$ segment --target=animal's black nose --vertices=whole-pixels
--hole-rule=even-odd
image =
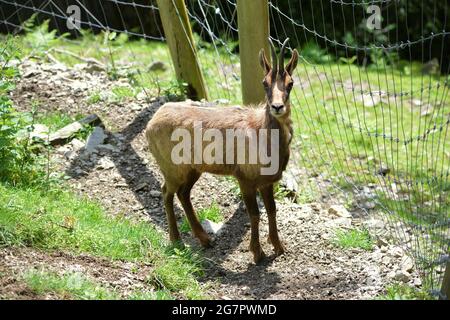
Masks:
[[[279,112],[284,106],[283,104],[276,104],[271,106],[275,111]]]

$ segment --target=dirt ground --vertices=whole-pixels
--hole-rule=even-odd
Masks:
[[[254,265],[249,250],[249,220],[239,196],[234,192],[232,182],[223,178],[204,174],[194,188],[192,197],[195,208],[207,207],[216,202],[225,218],[224,227],[215,239],[213,248],[201,251],[207,262],[205,276],[200,280],[208,296],[220,299],[370,299],[381,293],[385,286],[397,280],[420,286],[420,281],[409,258],[385,236],[381,237],[372,251],[357,249],[342,249],[331,243],[334,228],[365,225],[375,232],[385,229],[383,222],[370,215],[356,215],[346,218],[330,214],[326,203],[297,204],[288,198],[277,201],[279,233],[287,248],[287,254],[274,258],[271,246],[265,241],[268,232],[267,219],[264,209],[260,202],[262,215],[261,230],[262,245],[268,257],[261,265]],[[90,93],[96,90],[107,94],[115,85],[127,86],[126,80],[109,81],[105,74],[93,71],[82,65],[71,69],[64,66],[27,60],[21,67],[23,77],[12,97],[20,110],[30,110],[33,101],[39,100],[41,110],[56,111],[72,114],[97,114],[105,124],[106,141],[93,153],[82,152],[73,142],[58,148],[53,157],[57,170],[65,171],[70,177],[69,184],[78,192],[101,202],[110,215],[124,214],[135,219],[150,221],[167,234],[166,222],[160,190],[161,176],[157,167],[148,153],[144,137],[144,127],[164,101],[160,99],[148,100],[145,94],[139,94],[137,98],[119,102],[106,98],[95,104],[87,104]],[[110,287],[126,292],[144,285],[146,272],[152,266],[139,266],[139,273],[130,273],[131,264],[109,261],[87,256],[75,256],[62,252],[49,253],[27,248],[0,249],[0,297],[16,299],[53,299],[53,296],[35,296],[18,278],[19,274],[30,268],[44,267],[51,270],[77,270]],[[197,242],[186,232],[183,240],[197,248]],[[183,212],[177,203],[177,215],[181,222]]]

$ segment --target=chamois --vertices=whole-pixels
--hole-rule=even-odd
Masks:
[[[263,81],[266,97],[266,102],[257,106],[212,108],[195,106],[190,102],[166,103],[156,112],[146,128],[146,135],[149,145],[149,149],[159,166],[165,180],[162,189],[164,204],[168,222],[170,239],[173,243],[181,241],[174,212],[174,194],[176,193],[184,210],[194,235],[204,247],[211,247],[211,240],[199,222],[190,199],[190,191],[203,172],[233,176],[237,179],[251,224],[251,234],[250,249],[253,254],[255,263],[260,262],[265,256],[259,241],[259,226],[260,216],[256,196],[260,192],[268,215],[269,229],[269,241],[273,245],[276,255],[284,254],[285,249],[279,238],[276,222],[276,206],[274,198],[274,183],[280,180],[288,161],[290,152],[289,147],[293,133],[289,97],[293,84],[293,73],[298,61],[298,52],[294,49],[290,61],[284,66],[284,53],[288,39],[283,43],[278,60],[273,42],[269,39],[271,49],[272,65],[268,61],[264,49],[260,50],[259,59],[265,75]],[[193,160],[198,152],[191,150],[195,148],[193,139],[188,140],[191,154],[184,155],[188,161],[182,162],[174,162],[173,151],[179,141],[174,141],[173,132],[180,128],[193,136],[201,123],[201,130],[212,129],[224,137],[227,130],[239,130],[244,133],[245,147],[250,145],[252,133],[266,131],[267,135],[259,140],[271,141],[268,152],[278,155],[279,165],[276,171],[263,175],[261,169],[268,165],[259,158],[256,163],[249,161],[250,156],[241,161],[237,159],[238,148],[233,144],[232,148],[225,147],[214,151],[215,156],[232,152],[232,163],[220,161],[210,162]],[[209,145],[203,141],[200,146],[202,154]],[[273,139],[272,132],[278,132],[275,145]],[[216,140],[220,138],[215,135]],[[237,141],[239,146],[239,135]]]

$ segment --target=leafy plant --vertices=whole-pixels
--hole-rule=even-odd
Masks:
[[[331,55],[327,54],[326,50],[319,47],[316,43],[311,41],[311,42],[306,43],[303,47],[301,51],[301,53],[305,60],[309,62],[309,63],[318,64],[323,64],[328,63],[333,61],[334,59]]]
[[[64,34],[59,37],[57,35],[57,31],[56,29],[49,31],[49,24],[50,20],[45,20],[40,24],[36,24],[36,20],[37,14],[33,14],[24,24],[24,28],[26,32],[24,38],[25,43],[30,47],[38,54],[44,52],[53,46],[58,42],[59,38],[64,38],[69,34]]]
[[[36,179],[42,173],[36,165],[36,157],[33,153],[33,148],[30,143],[29,134],[33,129],[34,113],[21,113],[16,111],[10,98],[10,93],[15,87],[15,83],[19,75],[17,68],[10,65],[11,60],[19,58],[20,56],[19,50],[13,38],[8,38],[0,50],[0,61],[1,65],[0,74],[0,181],[11,183],[15,185],[21,183],[28,183]],[[25,137],[21,135],[24,131],[28,133]]]

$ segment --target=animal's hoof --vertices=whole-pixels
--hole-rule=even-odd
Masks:
[[[202,247],[206,248],[210,248],[214,245],[212,245],[212,240],[207,236],[203,236],[198,238]]]
[[[264,260],[266,256],[263,250],[261,248],[259,251],[255,253],[255,252],[253,253],[254,257],[254,260],[255,264],[259,264],[260,263]]]
[[[285,247],[281,244],[280,245],[274,248],[275,252],[275,255],[278,256],[283,255],[286,251]]]
[[[174,248],[183,249],[185,248],[185,245],[181,239],[176,239],[178,240],[173,240],[171,241],[172,245]]]

